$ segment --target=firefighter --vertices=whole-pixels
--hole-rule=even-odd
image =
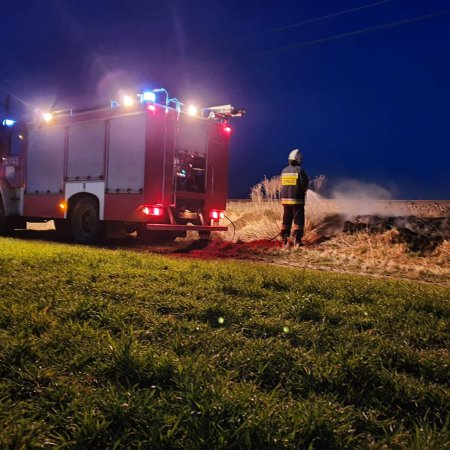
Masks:
[[[288,240],[291,234],[292,221],[294,223],[293,230],[294,246],[298,246],[302,245],[301,240],[303,236],[305,219],[305,200],[306,192],[308,188],[309,180],[308,176],[302,167],[302,155],[300,149],[293,149],[290,153],[288,159],[289,165],[283,169],[281,176],[281,202],[284,208],[283,219],[281,234],[284,246],[288,246]]]

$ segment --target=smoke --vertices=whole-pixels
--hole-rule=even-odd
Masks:
[[[369,183],[353,180],[345,180],[336,184],[331,188],[329,197],[325,198],[311,190],[308,191],[306,204],[309,215],[315,221],[330,214],[337,214],[342,216],[343,220],[352,220],[361,215],[400,216],[407,214],[404,203],[400,203],[393,200],[393,193],[387,188],[374,183]]]
[[[110,100],[111,99],[117,99],[119,95],[119,92],[136,85],[136,80],[132,74],[122,69],[115,69],[117,70],[112,70],[103,75],[97,85],[97,89],[96,89],[98,98]],[[97,63],[99,68],[107,68],[100,60]],[[130,92],[134,92],[131,88]]]
[[[336,184],[331,191],[331,197],[336,205],[337,211],[344,216],[349,219],[353,218],[360,215],[369,215],[394,216],[401,215],[401,211],[397,211],[397,206],[389,201],[393,199],[393,195],[391,191],[385,187],[379,185],[375,183],[367,183],[355,180],[345,180]]]
[[[365,183],[354,180],[346,180],[337,184],[332,190],[332,198],[337,200],[342,199],[371,200],[389,200],[393,197],[391,192],[387,189],[374,183]]]

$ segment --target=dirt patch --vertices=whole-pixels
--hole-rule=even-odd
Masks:
[[[241,259],[265,261],[274,256],[274,251],[280,250],[280,243],[275,240],[260,240],[249,242],[241,242],[235,243],[217,240],[211,241],[194,241],[186,247],[175,251],[174,253],[189,257],[200,258],[205,259],[224,258]]]

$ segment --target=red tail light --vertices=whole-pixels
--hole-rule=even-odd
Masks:
[[[224,212],[222,211],[215,210],[211,210],[210,213],[210,218],[216,221],[217,221],[224,218]]]
[[[164,208],[160,206],[154,206],[144,205],[141,209],[142,212],[147,215],[152,216],[160,216],[164,215]]]
[[[225,126],[224,128],[224,132],[226,132],[228,134],[232,133],[230,132],[232,131],[230,126]]]
[[[148,103],[146,109],[149,111],[155,113],[156,110],[156,106],[154,104]]]

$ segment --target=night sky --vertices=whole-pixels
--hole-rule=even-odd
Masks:
[[[23,116],[36,108],[89,106],[117,98],[120,89],[138,93],[147,88],[165,87],[171,96],[203,107],[227,103],[248,110],[245,118],[234,120],[230,170],[230,197],[247,197],[251,186],[266,177],[277,175],[286,164],[289,151],[293,148],[303,149],[306,170],[311,177],[325,174],[330,188],[348,180],[377,185],[390,190],[394,198],[425,199],[450,199],[450,0],[302,0],[288,1],[120,0],[70,0],[12,1],[0,0],[2,56],[0,68],[0,102],[8,92],[12,95],[10,116]]]

